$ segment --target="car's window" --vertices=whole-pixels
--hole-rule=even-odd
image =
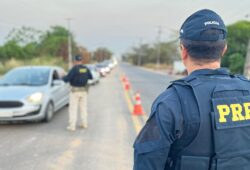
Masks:
[[[50,70],[47,68],[22,68],[20,69],[15,69],[10,71],[1,79],[0,84],[1,85],[6,85],[4,86],[13,85],[20,85],[35,86],[46,85],[48,82],[49,78],[49,74]]]
[[[55,69],[53,72],[53,78],[52,76],[53,80],[59,80],[60,78],[58,73]]]
[[[59,77],[59,79],[62,79],[65,75],[66,77],[66,72],[61,68],[58,68],[57,70]]]

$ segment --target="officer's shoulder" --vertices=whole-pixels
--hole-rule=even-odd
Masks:
[[[76,66],[72,66],[68,71],[70,72],[74,72],[76,70]]]
[[[81,65],[80,66],[80,67],[85,69],[89,69],[88,66],[87,66],[83,64]]]
[[[167,103],[170,101],[174,101],[178,100],[178,98],[177,94],[175,90],[171,85],[170,87],[169,87],[158,96],[154,102],[154,104]]]
[[[236,77],[243,81],[250,83],[250,80],[245,77],[245,76],[238,74],[236,74],[235,77]]]
[[[78,65],[74,65],[72,68],[72,70],[74,70],[78,68],[79,66]]]
[[[186,82],[187,77],[183,77],[185,78],[178,79],[171,82],[170,81],[170,85],[166,88],[166,90],[159,95],[156,99],[153,104],[153,108],[154,107],[159,104],[162,103],[167,103],[171,101],[177,102],[178,104],[179,99],[178,95],[174,86],[177,85],[185,85],[185,80]]]
[[[178,110],[180,107],[180,102],[175,89],[174,87],[169,87],[156,98],[152,105],[151,112],[150,116],[152,116],[160,112],[157,112],[157,110],[160,106],[161,107],[167,110]],[[158,114],[158,116],[162,117],[169,116],[169,114],[164,113],[165,114]],[[176,111],[176,115],[178,115],[177,113]]]

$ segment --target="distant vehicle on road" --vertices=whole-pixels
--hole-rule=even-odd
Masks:
[[[0,79],[0,121],[17,121],[21,120],[30,121],[42,121],[42,120],[47,122],[51,120],[55,112],[63,107],[68,104],[69,100],[69,86],[60,79],[66,74],[64,70],[60,67],[40,66],[27,66],[25,67],[19,67],[9,71],[9,72]]]
[[[93,85],[99,83],[100,79],[100,75],[99,71],[98,71],[96,66],[94,65],[86,65],[89,69],[92,75],[93,79],[88,80],[88,84],[91,85]]]
[[[104,77],[110,72],[110,68],[107,67],[107,65],[100,63],[96,65],[97,68],[102,77]]]
[[[96,64],[96,66],[98,70],[102,77],[104,77],[112,71],[117,64],[117,60],[116,59],[113,59],[109,60],[105,60],[100,63]]]
[[[101,63],[107,66],[105,67],[108,67],[111,71],[115,66],[115,62],[114,64],[113,60],[106,60]]]
[[[106,60],[101,63],[107,66],[105,67],[108,67],[111,71],[114,67],[114,63],[110,60]]]

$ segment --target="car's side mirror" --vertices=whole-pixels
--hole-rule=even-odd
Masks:
[[[61,86],[65,83],[61,80],[54,80],[53,79],[52,86]]]

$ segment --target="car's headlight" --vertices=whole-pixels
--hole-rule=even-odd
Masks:
[[[43,94],[40,92],[36,92],[38,93],[34,93],[27,98],[27,101],[32,104],[40,104],[41,103],[43,98]]]

